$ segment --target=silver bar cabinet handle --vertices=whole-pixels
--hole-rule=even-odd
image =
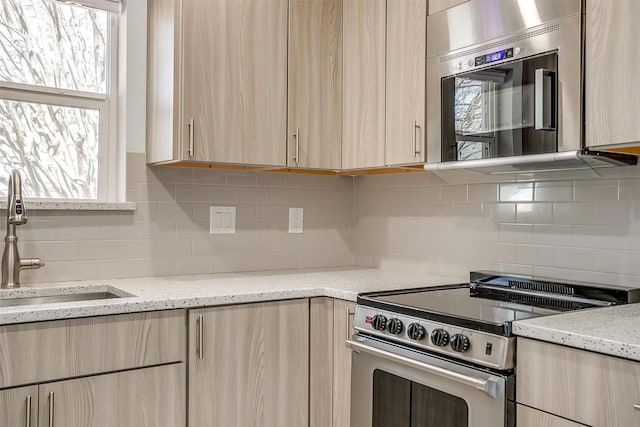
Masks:
[[[295,154],[293,158],[294,162],[297,164],[299,161],[299,129],[297,128],[293,136],[295,139]]]
[[[194,118],[192,117],[189,122],[188,124],[189,136],[189,145],[188,152],[189,156],[193,156],[194,152]]]
[[[204,317],[201,313],[198,317],[198,346],[197,351],[198,355],[198,359],[203,359],[204,354],[203,343],[204,345],[203,339]]]
[[[25,425],[26,427],[30,427],[31,425],[31,411],[32,399],[31,395],[27,395],[26,400],[26,420]]]
[[[417,138],[417,130],[421,128],[420,125],[418,125],[417,121],[413,121],[413,156],[414,158],[422,152],[418,149]]]
[[[346,333],[345,338],[348,342],[349,339],[350,341],[351,335],[350,319],[354,316],[354,312],[350,310],[347,306],[346,311]],[[346,341],[345,340],[345,344],[348,348],[349,347],[346,343]]]
[[[53,391],[49,393],[49,427],[54,427],[54,393]]]
[[[640,412],[640,404],[634,404],[633,406],[634,410],[639,410]]]

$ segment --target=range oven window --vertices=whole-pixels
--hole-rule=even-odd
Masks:
[[[557,53],[553,53],[502,64],[442,79],[442,161],[469,160],[557,152],[557,109],[558,105],[557,86]]]
[[[373,372],[373,427],[468,427],[468,405],[463,399],[389,373],[378,369]]]

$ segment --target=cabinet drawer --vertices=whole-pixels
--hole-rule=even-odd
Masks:
[[[640,425],[640,411],[634,409],[634,404],[640,404],[640,363],[590,352],[527,339],[518,338],[518,350],[517,363],[518,369],[516,397],[518,402],[554,414],[592,426],[623,426]]]
[[[185,312],[181,310],[141,313],[1,326],[0,331],[0,388],[65,378],[180,361],[185,360]]]

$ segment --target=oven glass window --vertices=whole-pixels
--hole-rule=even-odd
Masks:
[[[468,427],[468,405],[462,398],[416,383],[381,370],[375,370],[373,376],[373,427]]]
[[[557,83],[555,77],[557,66],[557,53],[545,55],[507,63],[442,79],[442,161],[472,160],[519,155],[555,152],[557,147],[557,130],[555,126],[555,116],[557,109]],[[536,72],[545,76],[536,82]]]

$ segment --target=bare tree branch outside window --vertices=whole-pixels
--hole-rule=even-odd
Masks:
[[[108,13],[46,0],[0,0],[0,81],[15,84],[15,92],[19,94],[20,90],[37,91],[38,87],[51,94],[50,87],[74,95],[75,91],[103,95],[107,94]],[[98,149],[100,129],[100,110],[84,106],[80,100],[72,108],[67,104],[55,105],[55,101],[37,102],[23,100],[17,95],[9,99],[0,99],[0,193],[6,193],[6,182],[9,169],[20,168],[25,179],[25,192],[27,196],[45,198],[96,199],[98,186]]]

